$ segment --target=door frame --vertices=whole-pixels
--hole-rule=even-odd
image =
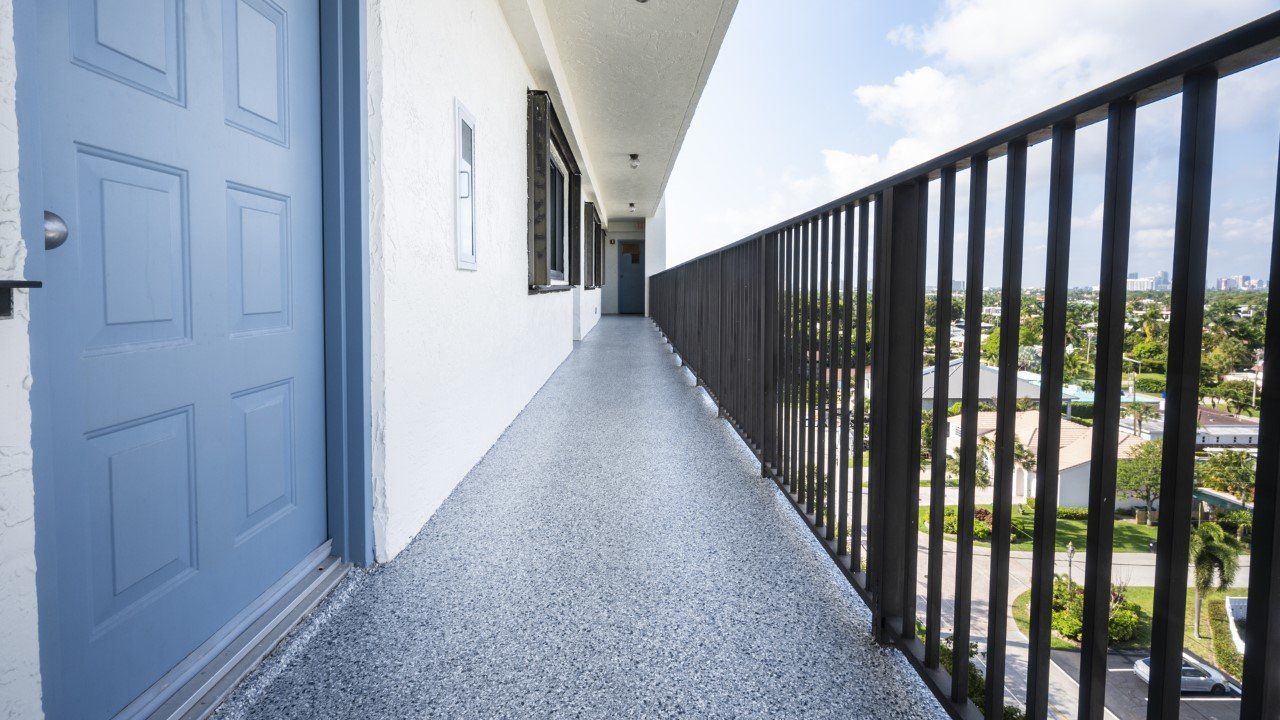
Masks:
[[[368,218],[366,39],[367,0],[315,0],[319,3],[322,188],[323,300],[327,525],[333,554],[357,565],[368,565],[375,559],[372,521]],[[32,383],[30,394],[39,654],[46,713],[57,705],[48,701],[65,679],[55,677],[61,664],[53,626],[57,623],[56,586],[56,539],[53,535],[55,511],[49,461],[58,441],[48,389],[50,326],[55,322],[45,298],[58,289],[48,287],[30,292],[29,340]],[[48,0],[12,0],[17,77],[15,110],[18,118],[20,223],[22,236],[27,239],[26,278],[44,278],[44,249],[32,241],[43,237],[44,198],[39,119],[38,5]]]
[[[648,276],[646,272],[647,264],[647,250],[646,237],[636,238],[618,239],[615,254],[615,279],[617,286],[617,315],[646,316]],[[622,261],[623,247],[625,243],[636,243],[641,246],[642,280],[641,285],[640,312],[622,312]]]

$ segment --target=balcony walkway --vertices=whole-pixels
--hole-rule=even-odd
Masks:
[[[645,319],[607,317],[574,351],[404,552],[374,572],[355,572],[218,711],[221,718],[605,717],[741,717],[942,718],[946,716],[900,654],[874,646],[867,630],[870,615],[772,483],[759,477],[758,465]]]

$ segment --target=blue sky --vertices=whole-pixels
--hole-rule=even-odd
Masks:
[[[741,0],[674,169],[667,192],[669,265],[693,257],[924,160],[1276,9],[1264,0],[1222,0],[1170,3],[1165,0],[960,0],[884,3],[859,0]],[[1209,275],[1266,274],[1280,134],[1280,64],[1274,63],[1225,79],[1220,86]],[[1175,98],[1140,110],[1130,269],[1145,274],[1170,269],[1179,106]],[[1075,286],[1096,285],[1104,131],[1101,125],[1081,131],[1078,141],[1071,282]],[[1023,284],[1043,285],[1048,145],[1031,149]],[[985,285],[998,284],[1004,162],[991,163]],[[967,176],[960,174],[957,217],[966,213]],[[964,223],[957,228],[957,267],[964,260]]]

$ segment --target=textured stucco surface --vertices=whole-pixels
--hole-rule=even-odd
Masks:
[[[665,203],[665,197],[663,197],[653,215],[646,220],[645,275],[645,301],[646,315],[648,315],[651,296],[649,288],[649,278],[667,268],[667,219]]]
[[[650,216],[656,208],[738,0],[686,0],[643,3],[619,0],[543,0],[569,84],[577,103],[580,126],[591,147],[595,180],[608,190],[604,213],[611,218],[626,217],[628,202],[635,202],[641,215]],[[631,152],[641,155],[641,167],[633,170],[628,162]]]
[[[574,293],[575,298],[573,336],[573,340],[581,340],[594,329],[600,318],[601,289],[585,290],[581,288],[575,288]]]
[[[28,335],[28,291],[19,291],[15,298],[15,318],[0,319],[0,443],[0,639],[0,718],[32,718],[41,716],[41,691],[38,648],[34,544],[35,540],[29,391],[32,383]],[[17,117],[15,110],[16,65],[13,38],[13,0],[0,0],[0,279],[23,278],[26,253],[19,226],[18,159]]]
[[[572,345],[575,292],[530,296],[527,292],[526,90],[535,85],[497,0],[374,1],[369,7],[372,346],[373,358],[375,537],[379,561],[397,554],[569,353]],[[457,271],[455,262],[453,176],[455,97],[475,116],[478,271]]]
[[[759,467],[646,319],[607,317],[557,371],[403,554],[373,573],[358,574],[239,688],[220,712],[222,720],[304,718],[744,717],[941,718],[944,714],[900,654],[877,647],[869,638],[869,613],[773,484],[759,477]]]

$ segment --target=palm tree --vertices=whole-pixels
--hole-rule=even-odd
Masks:
[[[1224,590],[1233,583],[1239,566],[1240,543],[1235,537],[1229,534],[1217,523],[1210,522],[1201,524],[1193,533],[1190,539],[1190,558],[1194,568],[1195,592],[1195,627],[1196,637],[1201,637],[1200,628],[1202,596],[1213,589],[1215,576],[1218,580],[1218,590]]]
[[[1136,402],[1125,403],[1125,408],[1126,414],[1134,419],[1135,423],[1135,435],[1141,435],[1142,425],[1144,421],[1153,419],[1158,416],[1158,408],[1153,404]]]

